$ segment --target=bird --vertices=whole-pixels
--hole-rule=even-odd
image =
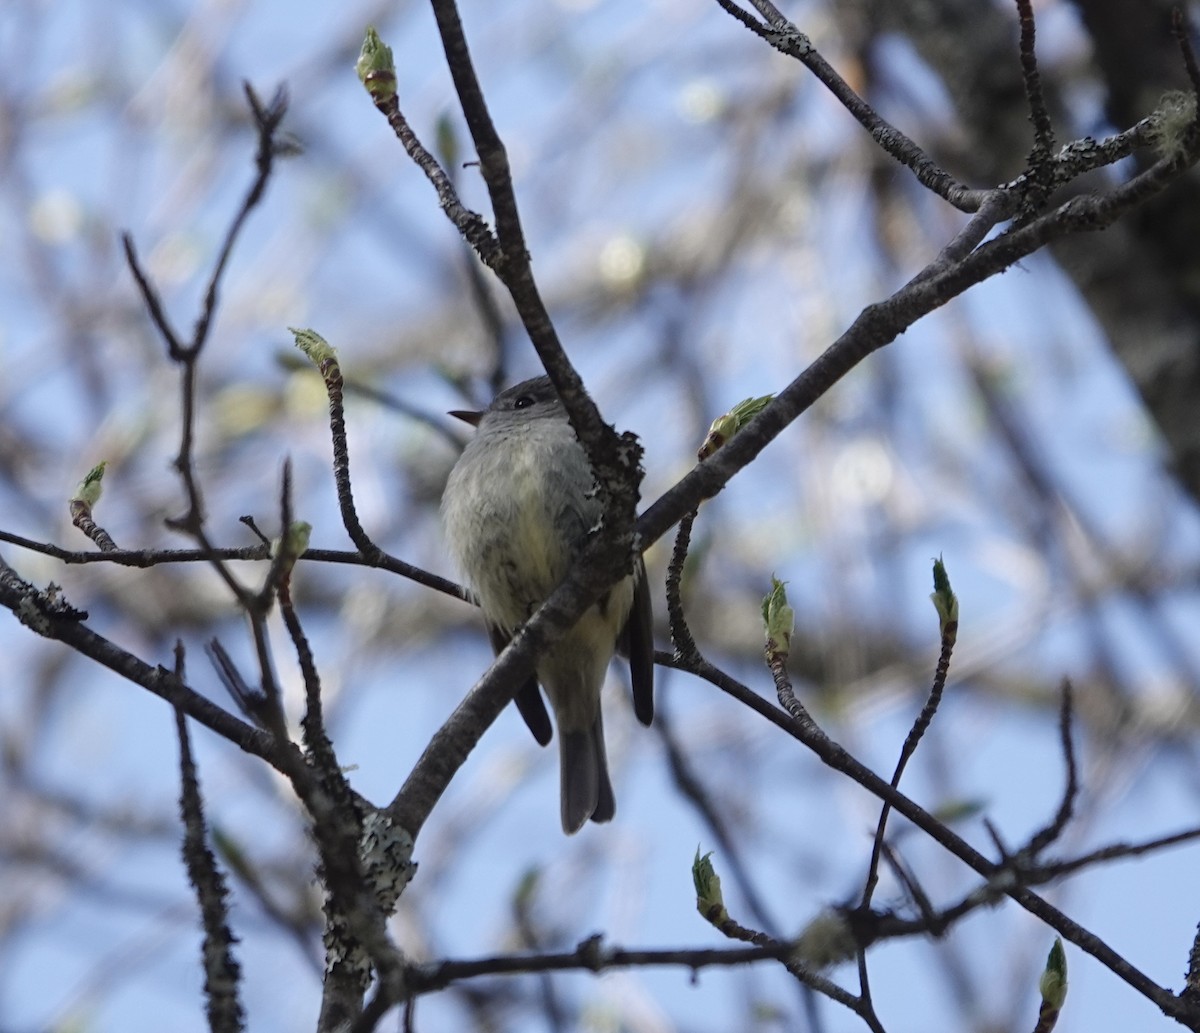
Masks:
[[[452,469],[442,499],[441,512],[447,545],[480,605],[494,653],[499,654],[517,631],[562,581],[604,517],[591,466],[550,378],[543,376],[523,381],[499,393],[485,410],[450,412],[477,429]],[[653,642],[650,591],[642,559],[638,557],[633,571],[609,589],[566,634],[538,657],[534,674],[516,691],[515,704],[538,744],[547,745],[554,735],[538,684],[549,701],[559,735],[561,825],[568,836],[588,822],[608,822],[615,816],[615,803],[606,754],[600,694],[612,656],[618,651],[628,658],[635,714],[644,726],[653,722]]]

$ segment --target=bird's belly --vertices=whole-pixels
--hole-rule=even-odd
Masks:
[[[501,504],[482,514],[482,530],[475,545],[475,553],[468,572],[489,616],[509,632],[525,621],[563,579],[574,553],[573,544],[564,541],[564,530],[556,527],[543,482],[533,471],[519,466],[510,472],[512,489]]]

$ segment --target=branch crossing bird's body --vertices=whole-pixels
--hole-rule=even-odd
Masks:
[[[453,413],[479,428],[451,473],[441,504],[447,542],[480,602],[497,653],[562,580],[603,516],[590,465],[549,378],[543,377],[521,383],[499,394],[484,413]],[[567,833],[576,832],[587,820],[606,821],[613,817],[615,805],[607,764],[600,701],[608,664],[618,646],[630,657],[636,714],[647,725],[652,717],[653,652],[648,588],[640,561],[636,572],[618,582],[537,660],[536,676],[519,690],[515,701],[534,735],[544,745],[552,734],[536,684],[540,682],[549,698],[559,733],[562,823]]]

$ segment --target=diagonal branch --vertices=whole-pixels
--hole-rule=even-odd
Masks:
[[[920,183],[961,211],[972,212],[978,209],[988,192],[970,188],[959,182],[925,154],[915,142],[880,116],[863,98],[858,95],[817,50],[810,39],[766,0],[753,0],[753,5],[766,20],[766,24],[757,20],[731,0],[716,0],[719,6],[780,53],[795,59],[805,66],[867,131],[884,151],[912,171]]]
[[[1010,867],[990,861],[968,842],[850,754],[811,720],[797,721],[740,682],[707,666],[690,672],[709,681],[767,718],[809,749],[828,767],[845,775],[897,811],[953,855],[988,880],[988,892],[1005,895],[1093,957],[1172,1018],[1193,1029],[1200,1029],[1200,1005],[1180,998],[1150,978],[1101,939],[1019,881]],[[658,654],[667,665],[690,671],[689,666]]]
[[[1132,179],[1104,193],[1077,196],[1044,215],[988,241],[952,266],[927,277],[921,272],[887,300],[866,307],[843,334],[785,389],[749,424],[713,456],[697,466],[656,501],[640,517],[636,526],[642,548],[652,543],[701,502],[716,495],[735,474],[749,464],[788,425],[866,357],[895,340],[908,327],[973,286],[1006,269],[1050,242],[1079,232],[1101,230],[1182,176],[1200,158],[1200,140],[1193,134],[1180,152],[1163,158]]]
[[[0,605],[10,610],[23,623],[42,637],[58,641],[160,697],[235,745],[245,753],[260,757],[277,770],[285,771],[288,765],[286,754],[295,747],[274,742],[269,735],[239,719],[195,691],[169,670],[161,666],[154,667],[89,628],[83,621],[86,615],[64,609],[61,601],[20,579],[10,567],[0,558]]]
[[[575,430],[591,461],[607,519],[605,530],[615,541],[625,542],[627,557],[618,561],[624,574],[632,570],[632,522],[638,500],[641,450],[634,435],[619,435],[604,421],[564,349],[535,280],[521,223],[506,150],[492,119],[475,70],[455,0],[431,0],[446,59],[479,160],[479,166],[491,200],[500,255],[488,263],[509,292],[527,334],[563,402]],[[432,156],[425,160],[423,147],[409,149],[441,195],[449,188]],[[363,55],[374,42],[369,32]],[[389,71],[386,66],[371,73],[376,76]]]

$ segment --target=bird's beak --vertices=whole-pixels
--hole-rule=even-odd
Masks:
[[[483,417],[484,413],[480,411],[470,411],[457,410],[453,411],[449,411],[448,415],[455,417],[477,428]]]

